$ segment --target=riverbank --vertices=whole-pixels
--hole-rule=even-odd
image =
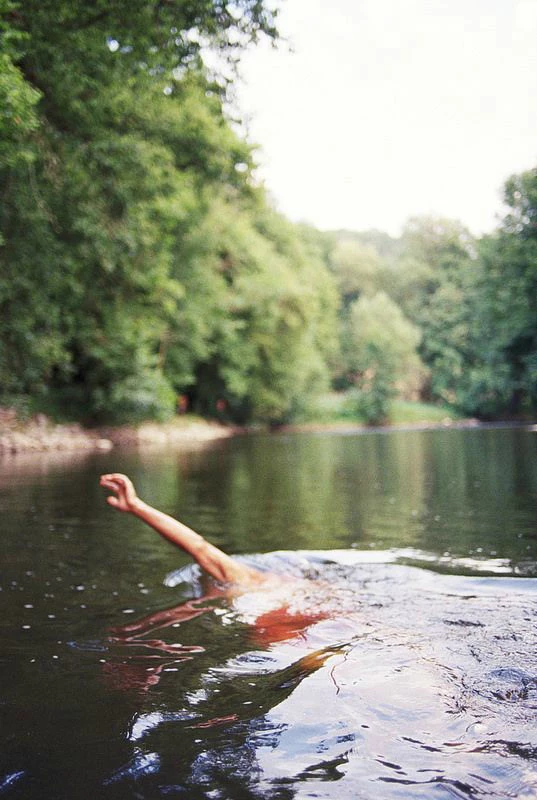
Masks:
[[[168,445],[186,443],[200,443],[230,437],[236,433],[238,429],[232,427],[194,417],[179,417],[168,423],[154,423],[148,422],[135,426],[110,426],[88,429],[77,423],[63,424],[56,424],[44,414],[37,414],[29,419],[20,420],[15,410],[10,408],[0,408],[0,454],[13,454],[21,452],[80,451],[107,451],[117,447],[131,446]]]
[[[185,445],[194,445],[231,437],[249,430],[254,433],[258,428],[247,429],[210,421],[191,415],[180,416],[167,423],[146,422],[138,425],[106,426],[88,429],[77,423],[57,424],[44,414],[37,414],[28,419],[20,419],[13,408],[0,408],[0,455],[37,452],[105,452],[117,447],[139,447]],[[279,426],[271,431],[276,434],[297,433],[349,433],[404,430],[431,430],[441,428],[469,428],[526,425],[536,429],[535,425],[527,421],[508,421],[485,424],[476,419],[465,419],[453,417],[410,419],[398,414],[395,418],[377,427],[349,419],[331,420],[327,419]]]
[[[277,432],[310,433],[349,433],[386,431],[425,430],[468,428],[481,427],[485,424],[473,418],[455,420],[447,418],[441,421],[437,421],[393,422],[389,421],[381,425],[368,425],[361,423],[353,423],[345,421],[315,423],[315,422],[281,426]],[[496,423],[500,425],[511,423]]]

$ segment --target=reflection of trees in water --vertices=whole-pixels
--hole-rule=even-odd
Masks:
[[[130,733],[134,746],[134,758],[106,782],[111,789],[121,783],[135,781],[146,790],[186,791],[189,798],[205,797],[210,790],[212,797],[238,798],[256,797],[258,788],[264,797],[292,798],[294,794],[290,780],[275,781],[272,788],[259,789],[263,776],[257,757],[259,747],[276,748],[285,725],[273,725],[267,718],[270,710],[284,701],[304,679],[323,666],[328,659],[342,650],[341,646],[326,648],[306,655],[287,667],[272,672],[229,675],[225,680],[214,680],[214,675],[202,676],[200,691],[183,695],[182,711],[139,714]],[[343,776],[336,768],[345,762],[345,755],[330,761],[313,764],[298,777],[302,780],[309,779],[336,780]],[[244,658],[244,666],[256,667],[256,659]],[[258,658],[265,666],[268,659]]]
[[[183,658],[190,659],[189,668],[195,667],[197,655],[178,649],[177,658],[170,657],[173,646],[155,637],[155,631],[218,610],[218,589],[203,597],[151,615],[114,632],[111,642],[116,657],[104,665],[105,680],[114,688],[136,692],[148,710],[136,714],[130,724],[128,737],[133,746],[133,755],[130,761],[106,779],[107,794],[121,797],[121,787],[133,783],[152,794],[170,793],[191,798],[215,797],[230,798],[266,798],[292,798],[294,794],[291,782],[283,779],[261,789],[263,775],[257,757],[259,747],[275,748],[286,725],[275,725],[267,719],[270,710],[283,703],[304,680],[318,670],[333,656],[345,651],[346,644],[337,644],[306,653],[289,665],[275,669],[276,660],[270,653],[259,650],[246,652],[238,648],[234,655],[228,650],[224,665],[203,670],[203,658],[195,682],[191,673],[180,698],[165,699],[166,708],[173,704],[177,711],[159,710],[151,705],[152,693],[171,664],[180,681]],[[275,640],[292,639],[321,617],[308,613],[292,613],[286,608],[275,610],[272,621]],[[340,759],[314,764],[305,771],[302,780],[308,780],[308,773],[317,779],[335,780],[342,776],[336,768],[345,761],[344,753]],[[147,655],[121,656],[121,648],[131,649],[137,645],[154,649],[158,664],[147,668]],[[263,645],[270,644],[271,617],[269,612],[260,615]],[[229,644],[235,639],[233,626],[223,625]],[[261,641],[253,624],[247,639]],[[282,631],[282,624],[288,624],[286,637]],[[147,677],[145,684],[141,680],[144,670]]]

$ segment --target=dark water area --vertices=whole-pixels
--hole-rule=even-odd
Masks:
[[[0,798],[46,799],[205,798],[231,800],[246,798],[508,798],[537,797],[537,433],[529,428],[376,433],[249,436],[189,450],[153,450],[77,456],[23,455],[0,460],[0,505],[3,558],[0,585],[2,613]],[[100,473],[126,471],[144,499],[197,529],[217,545],[282,578],[259,589],[234,594],[203,578],[185,556],[134,518],[110,510],[97,483]]]

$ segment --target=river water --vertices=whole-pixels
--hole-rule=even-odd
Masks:
[[[2,647],[0,797],[30,800],[157,798],[219,799],[364,798],[512,798],[537,796],[537,432],[528,428],[282,435],[241,437],[190,450],[153,450],[74,456],[21,455],[0,461],[0,502],[3,560],[0,588]],[[110,470],[129,473],[143,498],[200,531],[220,547],[279,577],[260,589],[233,594],[203,578],[183,554],[135,519],[116,512],[106,505],[97,477]]]

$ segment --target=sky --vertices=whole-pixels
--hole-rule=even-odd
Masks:
[[[277,208],[293,221],[305,221],[321,229],[381,229],[397,236],[408,217],[425,214],[459,219],[477,235],[493,229],[502,213],[502,185],[508,176],[537,165],[537,0],[297,0],[280,0],[279,29],[289,41],[273,49],[266,43],[249,50],[241,59],[238,104],[250,140],[258,144],[259,173]]]

